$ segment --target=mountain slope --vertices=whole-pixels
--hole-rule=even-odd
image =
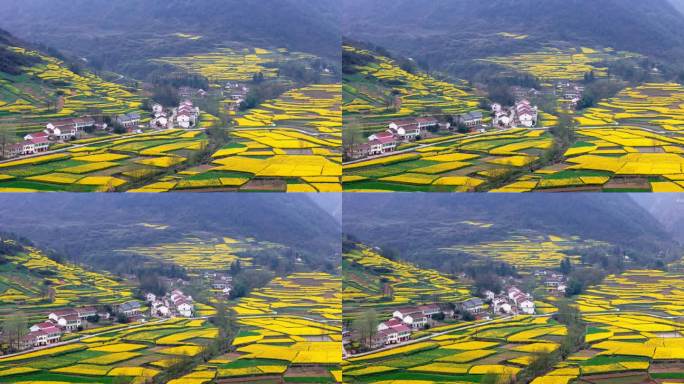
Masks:
[[[17,239],[8,234],[0,233],[0,281],[4,304],[10,302],[18,305],[11,308],[34,311],[45,310],[55,306],[91,304],[95,301],[99,304],[109,304],[120,303],[130,298],[131,294],[130,287],[120,283],[112,276],[105,273],[90,271],[78,266],[59,260],[49,258],[45,252],[26,243],[24,239]],[[9,308],[2,308],[0,314],[4,314]]]
[[[637,0],[601,0],[597,1],[575,0],[496,0],[483,2],[478,0],[436,0],[428,2],[418,2],[407,0],[345,0],[343,15],[343,33],[349,37],[375,43],[418,59],[423,59],[434,65],[445,65],[451,61],[486,57],[493,54],[500,56],[513,52],[537,50],[549,43],[567,42],[573,45],[602,46],[662,57],[683,57],[681,42],[684,37],[684,17],[666,0],[641,1]],[[520,39],[501,37],[500,32],[529,35]]]
[[[678,194],[635,194],[630,196],[655,217],[668,232],[679,242],[684,242],[684,199]]]
[[[124,66],[135,59],[160,57],[207,50],[230,41],[238,41],[266,48],[272,46],[304,51],[324,56],[338,57],[340,42],[339,21],[340,7],[338,1],[324,0],[313,2],[302,0],[155,0],[148,1],[128,0],[109,1],[105,0],[9,0],[0,2],[0,13],[13,16],[3,20],[2,26],[22,38],[48,44],[70,53],[99,61],[109,68]],[[176,33],[182,33],[200,36],[197,40],[168,37]]]
[[[391,196],[373,195],[344,195],[343,231],[373,246],[382,246],[401,251],[402,256],[411,261],[435,259],[440,247],[506,240],[513,233],[533,232],[546,235],[573,236],[615,244],[638,253],[646,263],[663,254],[676,251],[677,246],[665,229],[646,211],[626,195],[592,195],[588,194],[568,195],[485,195],[400,194]],[[494,224],[488,227],[477,226],[472,223]]]
[[[201,234],[216,236],[253,237],[259,241],[270,241],[288,246],[306,255],[308,259],[318,263],[333,260],[339,253],[340,232],[339,225],[333,218],[305,196],[245,194],[203,194],[200,199],[196,194],[170,194],[162,197],[88,194],[81,195],[62,194],[37,196],[9,195],[0,196],[0,230],[16,233],[30,238],[40,246],[52,248],[78,260],[105,255],[112,249],[179,241],[186,236]],[[141,226],[142,223],[168,225],[168,229],[162,230]]]

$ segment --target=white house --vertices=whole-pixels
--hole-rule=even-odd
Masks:
[[[401,319],[406,325],[411,327],[412,329],[416,330],[424,328],[428,324],[428,320],[426,316],[420,312],[414,312],[416,313],[407,314]]]
[[[146,301],[148,302],[152,302],[156,301],[156,295],[150,292],[146,294]]]
[[[182,113],[178,115],[176,119],[179,126],[186,129],[190,127],[190,116],[187,114]]]
[[[189,303],[185,302],[182,302],[176,306],[176,308],[180,315],[184,317],[192,317],[193,307],[194,306]]]
[[[524,100],[518,103],[517,103],[515,107],[517,118],[521,125],[525,127],[530,128],[536,126],[537,122],[538,114],[538,110],[536,106],[532,107],[528,100]]]
[[[517,304],[520,310],[520,311],[526,314],[530,314],[531,315],[535,313],[535,303],[530,300],[524,300]]]

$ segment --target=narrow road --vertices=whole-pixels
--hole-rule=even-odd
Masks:
[[[126,135],[118,136],[105,139],[100,141],[74,145],[54,150],[50,150],[29,155],[25,155],[12,158],[8,159],[0,160],[0,164],[38,157],[65,152],[77,148],[86,147],[91,145],[105,143],[118,140],[137,137],[137,136],[149,134],[151,132],[142,132],[144,133]],[[196,128],[194,129],[188,129],[184,131],[202,131],[206,128]]]
[[[485,325],[501,321],[510,319],[516,316],[511,315],[503,317],[494,319],[488,321],[462,326],[464,327],[455,328],[445,331],[435,333],[422,337],[416,339],[410,340],[406,342],[397,344],[393,344],[377,349],[370,351],[347,356],[347,358],[351,358],[360,357],[367,355],[400,347],[402,347],[424,341],[440,336],[448,334],[458,330],[458,331],[468,329]]]
[[[514,319],[516,316],[512,315],[480,323],[468,325],[463,327],[451,329],[450,330],[431,334],[423,337],[398,344],[389,345],[375,350],[352,355],[345,351],[344,351],[343,359],[359,357],[408,345],[429,340],[435,337],[451,333],[451,332],[463,330],[481,326],[504,320]],[[584,316],[589,315],[595,315],[614,314],[618,313],[623,314],[634,314],[643,315],[643,313],[632,311],[622,311],[619,309],[612,310],[586,313],[580,313]],[[647,314],[650,316],[667,320],[684,318],[684,315],[676,316],[663,316],[655,314]],[[541,318],[554,316],[555,312],[546,314],[534,315],[530,316],[533,318]]]
[[[104,331],[92,334],[85,335],[80,337],[44,346],[38,347],[23,351],[0,356],[0,361],[7,358],[35,352],[42,350],[76,343],[94,337],[100,336],[107,333],[133,329],[148,326],[152,324],[161,324],[173,318],[165,318],[154,321],[150,321],[143,323],[115,329],[104,330]],[[285,317],[298,318],[314,322],[326,324],[329,322],[335,322],[335,320],[319,320],[303,316],[297,315],[281,314],[283,315],[274,314],[269,315],[253,315],[237,316],[236,319],[264,318]],[[188,320],[207,319],[210,317],[208,316],[189,317]]]
[[[490,131],[483,133],[467,136],[460,136],[447,140],[436,143],[431,143],[396,151],[374,156],[367,157],[362,159],[353,160],[343,163],[343,165],[349,165],[396,155],[413,152],[419,149],[433,146],[445,143],[449,143],[460,140],[480,137],[489,134],[496,132],[506,132],[517,128],[509,128],[504,130],[494,131]],[[644,126],[637,124],[627,125],[628,127],[632,126],[654,134],[667,135],[672,132],[661,130],[657,130],[650,126]],[[589,130],[596,129],[612,129],[621,128],[620,125],[613,126],[607,125],[602,126],[596,126],[576,127],[576,129],[585,129]],[[547,130],[550,128],[540,127],[533,128],[526,128],[530,130]]]
[[[120,328],[107,330],[93,334],[86,335],[76,338],[69,340],[51,344],[44,346],[38,347],[23,351],[11,354],[4,355],[0,356],[0,361],[6,358],[22,355],[35,352],[42,350],[75,343],[85,340],[89,338],[96,337],[110,332],[119,331],[138,328],[152,324],[158,324],[163,323],[169,320],[171,318],[165,318],[157,321],[149,322],[142,323]]]
[[[460,140],[480,137],[486,135],[491,134],[495,132],[505,132],[518,128],[509,128],[504,130],[494,131],[489,131],[484,133],[480,133],[472,135],[456,136],[447,140],[442,141],[435,143],[428,143],[405,149],[386,153],[379,155],[367,157],[362,159],[352,160],[343,163],[343,165],[349,165],[382,158],[416,151],[416,150],[433,146],[446,143],[449,143]],[[546,128],[537,128],[540,130]]]

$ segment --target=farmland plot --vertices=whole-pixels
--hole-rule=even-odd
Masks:
[[[343,111],[346,123],[357,117],[361,120],[364,132],[369,134],[387,128],[381,124],[393,119],[397,119],[424,114],[429,110],[440,110],[442,114],[458,114],[477,110],[480,100],[464,82],[454,84],[434,78],[424,73],[411,73],[403,69],[393,60],[370,51],[350,46],[343,46],[344,51],[372,57],[374,61],[370,64],[355,67],[359,74],[345,77],[342,91],[344,100]],[[394,97],[398,99],[396,112],[387,107],[387,100]]]
[[[348,359],[343,366],[343,376],[346,383],[391,383],[395,381],[412,380],[429,383],[440,382],[478,383],[487,375],[495,374],[501,377],[512,379],[536,358],[537,353],[554,351],[558,349],[560,341],[567,331],[565,327],[548,318],[533,318],[525,316],[520,316],[513,319],[501,319],[486,325],[462,324],[458,327],[449,326],[452,331],[425,341],[416,342],[388,350],[373,353]]]
[[[544,152],[553,146],[553,139],[550,134],[542,130],[513,129],[504,131],[491,132],[474,137],[460,136],[423,140],[421,144],[433,144],[410,152],[344,165],[344,189],[351,192],[396,191],[470,192],[485,188],[488,182],[508,173],[527,169],[537,161]],[[529,185],[522,183],[507,187],[510,189],[526,190]]]
[[[158,183],[137,190],[145,193],[149,191],[160,192],[170,189],[163,183],[167,181],[165,174],[184,164],[189,156],[202,150],[207,145],[207,136],[200,131],[165,130],[111,140],[97,139],[86,139],[75,143],[86,146],[75,147],[64,152],[54,153],[0,164],[0,192],[27,192],[50,191],[90,192],[127,190],[139,180],[159,174]]]
[[[684,137],[680,131],[684,124],[684,88],[677,84],[665,83],[653,83],[625,89],[615,97],[599,103],[597,107],[586,110],[584,114],[577,118],[577,141],[565,154],[565,161],[539,170],[533,174],[524,176],[499,191],[514,192],[536,190],[565,191],[672,192],[682,192],[683,169]],[[526,186],[525,190],[517,190],[522,185]]]
[[[529,271],[540,268],[554,269],[568,256],[574,263],[580,263],[580,255],[572,255],[571,251],[604,245],[608,243],[593,240],[583,239],[576,236],[564,237],[553,235],[520,235],[512,234],[505,240],[474,244],[451,246],[440,250],[449,253],[466,253],[478,257],[487,258],[508,263],[523,271]]]
[[[254,191],[309,192],[336,192],[341,190],[341,121],[339,85],[312,85],[287,92],[276,99],[266,102],[242,116],[234,119],[236,126],[229,132],[233,139],[230,143],[213,154],[211,164],[194,169],[169,181],[174,189],[210,189]]]
[[[323,273],[303,272],[275,279],[268,285],[251,293],[248,297],[244,298],[233,308],[239,318],[240,332],[232,343],[237,349],[237,353],[209,364],[217,370],[217,378],[229,378],[250,377],[279,378],[284,377],[286,381],[296,381],[303,376],[302,380],[326,383],[341,382],[341,373],[339,365],[341,361],[341,314],[342,310],[340,278]]]
[[[470,286],[466,283],[454,280],[434,270],[424,269],[409,263],[387,259],[370,248],[361,245],[358,249],[343,254],[343,268],[344,278],[343,282],[344,312],[345,318],[352,318],[356,312],[373,307],[380,312],[387,312],[402,306],[424,301],[456,302],[464,300],[470,297]],[[379,276],[375,271],[384,271]],[[392,291],[388,297],[387,291]]]
[[[628,52],[617,52],[611,48],[597,49],[582,47],[580,48],[572,48],[564,50],[556,48],[550,48],[544,51],[483,59],[481,61],[497,64],[515,71],[529,73],[542,80],[548,81],[559,80],[582,80],[586,73],[593,72],[596,77],[608,77],[607,68],[600,66],[603,62],[639,56]]]
[[[0,75],[0,128],[13,130],[18,135],[22,136],[28,133],[44,129],[46,122],[51,119],[89,115],[88,111],[95,109],[100,110],[103,114],[112,115],[124,114],[133,112],[140,113],[143,99],[136,89],[130,89],[119,84],[107,81],[89,72],[78,74],[68,69],[64,63],[58,59],[18,47],[10,47],[14,52],[39,58],[43,61],[25,69],[25,73],[17,76],[6,74]],[[55,100],[57,93],[61,95],[59,104]],[[55,105],[61,106],[55,109]]]
[[[27,246],[26,251],[13,256],[7,256],[7,262],[0,269],[0,308],[3,315],[18,310],[28,313],[44,313],[54,308],[60,308],[66,306],[88,305],[92,299],[104,304],[118,304],[131,299],[133,294],[130,286],[122,283],[106,273],[89,271],[73,264],[59,263],[51,259],[39,249]],[[45,293],[40,290],[47,280],[53,293],[53,299],[49,300]],[[3,240],[9,242],[13,240]]]
[[[185,359],[201,354],[207,344],[218,336],[218,330],[204,322],[177,318],[158,323],[143,324],[135,328],[113,331],[83,339],[83,341],[7,358],[0,359],[0,364],[3,368],[3,382],[23,383],[84,383],[88,382],[109,383],[145,383],[156,376],[164,369]]]

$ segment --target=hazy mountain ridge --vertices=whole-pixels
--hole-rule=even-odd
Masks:
[[[148,1],[126,0],[111,1],[103,0],[31,0],[25,1],[9,0],[0,2],[0,13],[13,15],[0,22],[1,27],[24,39],[53,46],[71,55],[83,57],[105,69],[126,72],[127,66],[140,66],[140,61],[163,56],[172,56],[209,51],[231,42],[237,42],[264,48],[283,47],[293,51],[303,51],[334,59],[340,55],[340,4],[333,0],[308,1],[304,0],[201,0],[152,0]],[[174,32],[202,36],[198,41],[173,37]]]
[[[474,0],[436,0],[425,3],[406,0],[346,0],[343,12],[343,33],[353,38],[372,42],[436,66],[445,66],[452,61],[485,57],[491,55],[501,56],[514,52],[537,50],[548,44],[562,44],[611,47],[659,57],[684,57],[680,42],[684,37],[684,16],[676,10],[668,0],[641,1],[637,0],[496,0],[485,2]],[[496,36],[497,31],[529,35],[526,39],[517,40]]]
[[[648,260],[666,253],[675,252],[678,246],[666,229],[645,210],[626,195],[592,195],[588,194],[566,195],[478,195],[398,194],[391,197],[370,195],[344,196],[343,231],[373,246],[384,246],[402,250],[402,256],[414,261],[432,257],[440,247],[505,239],[513,232],[527,231],[564,236],[576,235],[582,238],[608,242],[635,251]],[[473,221],[494,224],[490,229],[460,224],[464,221]]]
[[[58,194],[50,196],[0,195],[0,215],[3,219],[0,230],[10,232],[29,238],[39,246],[51,248],[75,258],[84,258],[100,252],[126,247],[181,240],[184,235],[200,232],[217,236],[255,237],[258,241],[270,241],[283,244],[319,260],[329,260],[339,253],[340,226],[330,215],[304,196],[292,196],[236,194],[203,194],[201,198],[194,194],[167,195],[162,198],[150,196]],[[164,224],[169,225],[168,229],[162,231],[141,227],[139,223]]]

